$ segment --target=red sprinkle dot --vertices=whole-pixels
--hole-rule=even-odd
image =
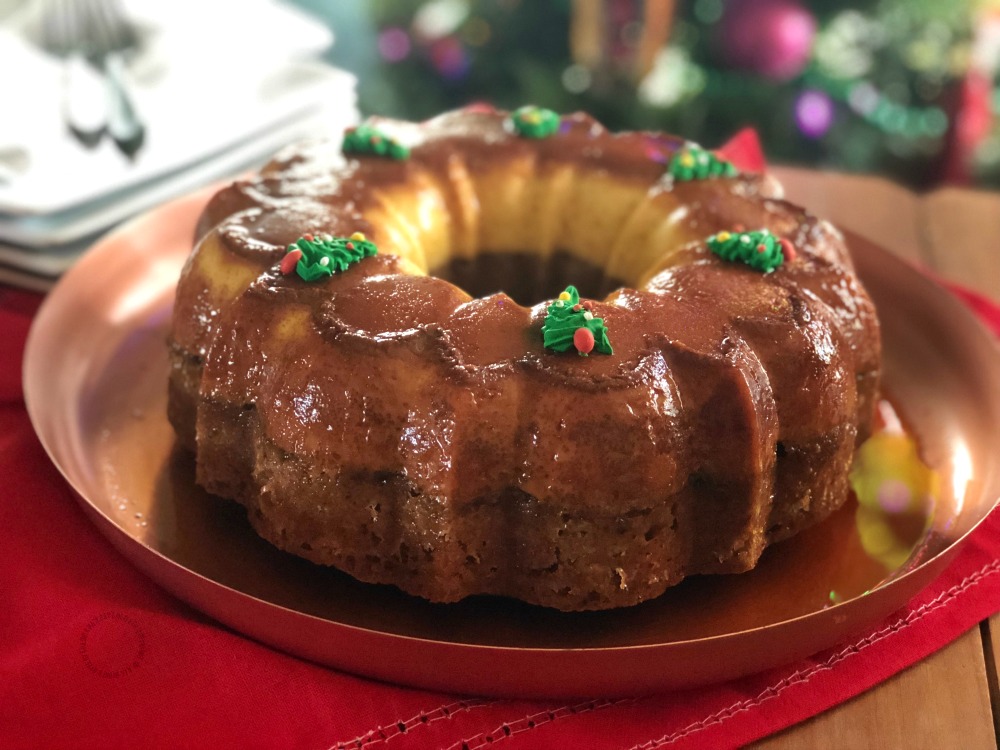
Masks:
[[[582,308],[581,304],[575,304],[572,309],[575,312],[579,312]]]
[[[756,250],[758,253],[762,253],[766,252],[766,246],[762,243],[757,246]]]
[[[346,250],[354,250],[354,246],[353,242],[348,241],[345,245]]]
[[[296,249],[290,250],[283,258],[280,265],[280,270],[283,275],[289,275],[294,271],[299,260],[302,258],[303,254],[301,250],[297,248]]]
[[[738,223],[733,226],[733,230],[736,232],[741,233],[746,231],[746,227],[743,223]]]
[[[314,235],[310,233],[308,233],[303,235],[303,238],[307,241],[311,242],[314,241]]]
[[[791,241],[786,238],[781,238],[779,242],[786,262],[791,262],[795,260],[797,256],[797,252]]]
[[[576,349],[582,354],[587,354],[593,350],[595,345],[595,339],[593,334],[587,327],[581,327],[575,331],[573,338],[573,342]]]
[[[592,311],[593,309],[593,302],[589,300],[586,300],[582,302],[582,304],[583,308],[588,311]]]

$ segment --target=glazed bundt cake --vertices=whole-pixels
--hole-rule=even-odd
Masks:
[[[776,182],[759,174],[740,174],[720,156],[656,132],[611,134],[591,118],[525,107],[511,114],[480,107],[446,114],[422,124],[373,119],[346,134],[342,143],[313,143],[281,154],[256,177],[233,184],[213,197],[198,226],[198,241],[179,282],[170,343],[169,415],[182,444],[195,452],[197,481],[209,491],[245,505],[255,531],[284,551],[435,601],[451,602],[473,594],[498,594],[564,610],[612,608],[651,599],[690,574],[739,572],[753,568],[765,547],[823,519],[844,502],[854,447],[869,432],[880,373],[879,329],[873,305],[854,273],[844,242],[837,230],[782,199]]]

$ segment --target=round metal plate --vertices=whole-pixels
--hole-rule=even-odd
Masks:
[[[868,555],[860,541],[853,502],[823,524],[769,550],[756,570],[743,575],[691,578],[653,602],[620,611],[566,614],[499,599],[479,598],[452,605],[433,605],[388,587],[367,585],[278,551],[256,537],[238,506],[207,495],[193,483],[193,459],[177,448],[165,414],[167,362],[165,344],[176,278],[190,251],[194,224],[211,190],[166,205],[103,239],[63,279],[41,308],[30,335],[24,366],[25,397],[35,429],[53,461],[74,488],[90,518],[127,558],[165,588],[223,623],[277,648],[333,667],[389,681],[454,692],[529,697],[636,694],[724,680],[785,663],[826,648],[899,608],[944,568],[965,536],[990,512],[1000,494],[1000,457],[994,441],[1000,418],[1000,355],[990,336],[961,304],[914,269],[858,236],[850,238],[860,272],[881,311],[885,349],[885,383],[906,424],[918,438],[924,458],[940,475],[942,489],[905,563],[889,567]]]

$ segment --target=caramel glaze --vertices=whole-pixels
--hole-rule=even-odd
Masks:
[[[565,117],[559,134],[544,140],[520,139],[507,131],[502,112],[455,112],[420,125],[383,121],[413,149],[409,160],[341,156],[327,144],[313,144],[281,154],[253,180],[239,182],[215,195],[198,226],[200,242],[179,283],[172,338],[171,418],[183,442],[197,449],[199,483],[248,507],[250,521],[263,536],[285,550],[440,602],[477,593],[503,594],[566,610],[626,606],[652,597],[689,574],[748,570],[767,545],[824,518],[843,502],[853,448],[870,428],[881,360],[877,319],[836,230],[776,196],[774,182],[756,175],[673,184],[663,166],[682,141],[652,133],[610,134],[585,114]],[[627,282],[594,305],[610,331],[614,355],[583,357],[544,351],[540,330],[547,302],[524,308],[503,292],[475,299],[446,280],[420,274],[457,258],[526,250],[549,257],[563,248]],[[322,282],[310,284],[276,270],[287,244],[307,232],[347,233],[364,231],[381,252]],[[737,224],[770,230],[793,241],[799,257],[768,275],[719,260],[705,248],[704,237]],[[504,213],[506,184],[545,187],[518,203],[517,222]],[[434,261],[437,239],[448,251]]]

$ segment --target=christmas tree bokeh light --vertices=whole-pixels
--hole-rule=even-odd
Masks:
[[[380,0],[372,3],[347,2],[337,12],[314,2],[316,12],[327,10],[349,26],[346,43],[333,47],[333,60],[358,73],[362,109],[366,113],[421,119],[477,100],[511,109],[529,101],[559,112],[588,111],[612,129],[666,130],[709,145],[719,144],[744,125],[756,128],[772,161],[884,174],[920,188],[946,180],[1000,185],[1000,130],[994,122],[1000,103],[996,72],[1000,61],[1000,4],[994,0],[859,0],[563,0],[555,3],[518,0]]]

